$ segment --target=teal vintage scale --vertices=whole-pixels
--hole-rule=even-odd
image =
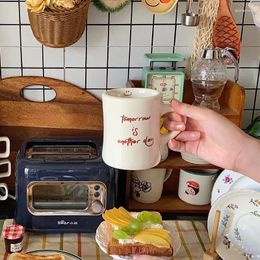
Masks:
[[[149,60],[150,66],[143,68],[143,82],[142,80],[143,87],[157,90],[162,93],[162,103],[170,103],[173,98],[178,99],[176,100],[182,101],[183,97],[184,81],[185,76],[183,71],[176,70],[176,62],[184,61],[184,56],[179,54],[169,53],[154,53],[150,54],[145,54],[145,58]],[[173,63],[171,67],[167,67],[163,66],[159,67],[154,67],[155,62],[160,62],[162,63],[169,62]]]

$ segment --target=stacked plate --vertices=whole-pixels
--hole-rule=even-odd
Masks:
[[[237,260],[256,258],[260,258],[260,240],[256,238],[259,233],[260,235],[260,183],[257,182],[248,177],[236,172],[228,170],[224,170],[218,177],[213,187],[211,199],[211,204],[212,206],[208,218],[208,230],[210,238],[212,233],[214,217],[216,210],[221,210],[221,215],[219,224],[217,246],[216,250],[219,256],[224,260],[236,259]]]
[[[229,170],[228,171],[227,169],[222,171],[216,180],[213,187],[211,195],[211,205],[213,205],[216,200],[221,196],[226,193],[232,190],[241,190],[246,189],[250,190],[259,191],[260,193],[260,183],[257,182],[252,179],[237,172]]]

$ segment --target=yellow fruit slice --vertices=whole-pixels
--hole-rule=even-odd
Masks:
[[[155,235],[160,237],[164,239],[170,244],[172,244],[172,241],[167,230],[160,228],[149,228],[142,231],[143,232],[147,232],[147,233]]]
[[[122,214],[127,218],[130,220],[133,218],[129,212],[125,209],[123,207],[119,207],[118,210],[121,214]]]
[[[106,210],[106,212],[102,214],[103,219],[112,225],[114,225],[120,227],[124,227],[128,226],[128,222],[125,222],[115,218],[114,219],[112,215],[111,217],[111,213],[108,213]]]
[[[109,210],[107,213],[109,216],[115,220],[123,223],[127,226],[129,223],[129,219],[125,219],[124,217],[120,217],[120,216],[117,211],[118,210]]]
[[[170,247],[170,243],[168,241],[161,237],[157,235],[147,232],[141,231],[136,236],[135,235],[133,239],[140,243],[153,245],[159,247]]]

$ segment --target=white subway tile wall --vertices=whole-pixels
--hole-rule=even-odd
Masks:
[[[180,53],[187,57],[191,54],[196,28],[182,26],[180,22],[181,14],[186,10],[186,0],[179,0],[175,8],[169,13],[162,15],[154,15],[145,8],[140,0],[135,0],[118,12],[110,13],[100,11],[92,3],[89,8],[86,29],[79,41],[70,47],[57,49],[45,47],[34,38],[30,27],[24,0],[0,0],[0,78],[13,76],[36,75],[51,77],[67,81],[91,92],[99,98],[106,89],[124,87],[129,79],[137,80],[142,78],[142,67],[148,65],[143,54],[153,52],[173,52]],[[249,0],[233,0],[232,11],[241,35],[240,79],[239,83],[245,88],[246,98],[243,122],[243,127],[247,127],[251,120],[260,114],[260,28],[255,26],[248,6]],[[26,91],[26,96],[36,100],[47,100],[54,94],[44,88],[38,87]],[[231,66],[227,72],[231,80],[234,76],[234,70]],[[180,62],[177,67],[184,69],[186,62]],[[194,11],[197,11],[197,0],[194,4]]]

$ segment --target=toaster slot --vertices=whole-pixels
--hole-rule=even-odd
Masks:
[[[79,144],[70,144],[72,143],[64,144],[65,143],[59,144],[60,143],[54,144],[35,144],[30,147],[26,150],[26,158],[36,159],[49,160],[85,160],[96,159],[98,156],[96,147],[93,143],[87,142],[89,143]]]

